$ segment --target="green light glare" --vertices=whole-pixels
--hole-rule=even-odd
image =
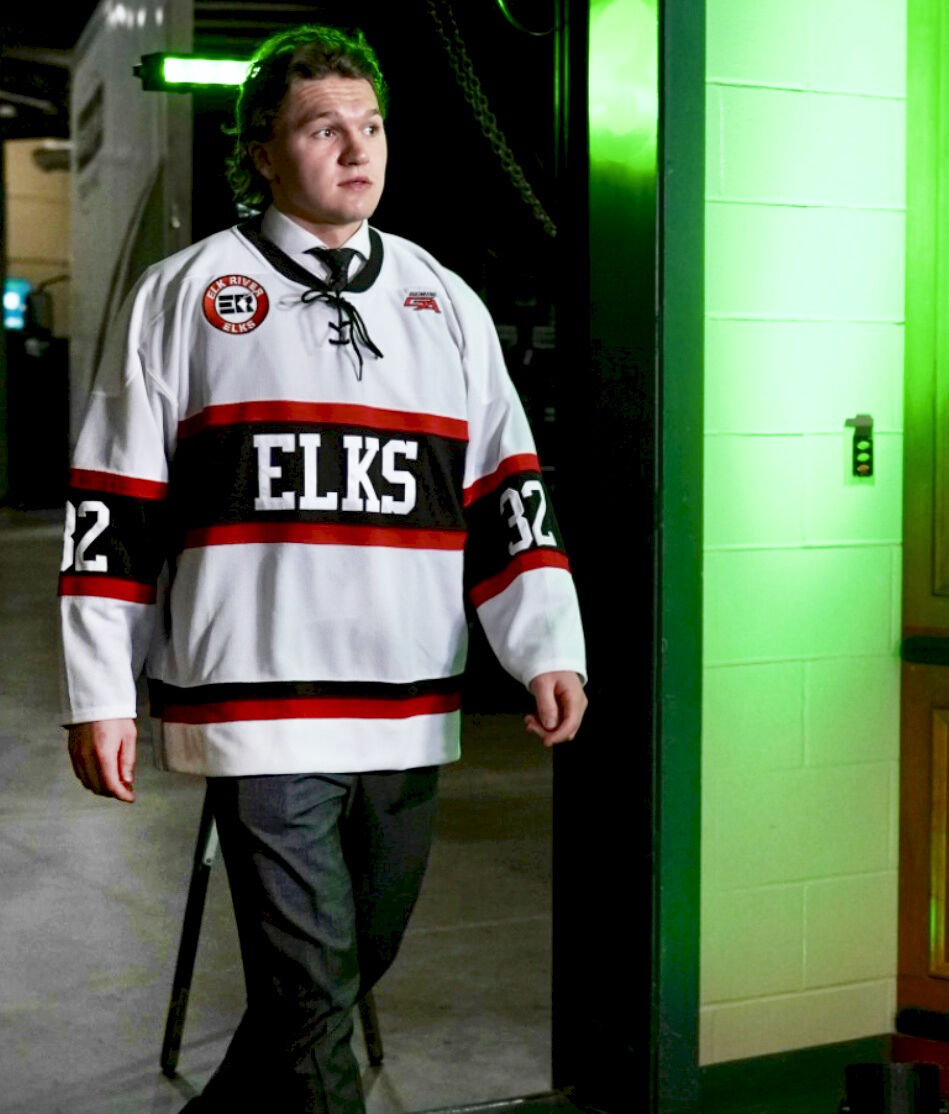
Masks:
[[[635,173],[650,173],[655,169],[658,108],[657,38],[658,34],[657,0],[591,0],[589,27],[589,116],[591,161],[616,163]]]
[[[191,58],[168,56],[163,63],[163,80],[167,84],[206,85],[240,85],[245,77],[250,63],[246,61]]]

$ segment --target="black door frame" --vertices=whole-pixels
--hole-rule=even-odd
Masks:
[[[590,0],[559,0],[560,156],[563,299],[558,320],[566,344],[559,410],[563,432],[558,466],[561,514],[576,574],[590,647],[590,712],[581,737],[554,757],[554,857],[553,1079],[555,1088],[610,1114],[639,1109],[661,1114],[699,1109],[698,1012],[702,615],[703,314],[705,55],[704,0],[656,0],[657,159],[651,182],[590,159],[587,94]]]

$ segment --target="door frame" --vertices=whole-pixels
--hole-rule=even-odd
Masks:
[[[611,1114],[635,1108],[665,1114],[699,1108],[698,1050],[701,751],[705,44],[704,0],[652,0],[656,11],[657,156],[651,181],[591,158],[588,100],[589,15],[596,1],[560,0],[561,51],[560,154],[563,301],[557,323],[566,343],[560,413],[569,412],[558,462],[559,504],[580,594],[590,651],[590,710],[581,736],[554,756],[554,832],[553,1077],[554,1087]],[[631,894],[639,911],[629,918]]]
[[[929,975],[934,944],[931,903],[940,889],[931,874],[934,859],[945,852],[945,803],[935,799],[931,765],[944,747],[944,732],[936,709],[946,707],[949,690],[949,596],[944,583],[947,558],[940,544],[940,510],[945,503],[944,472],[948,445],[939,437],[947,407],[939,401],[949,383],[949,317],[945,303],[949,285],[949,217],[944,213],[949,179],[949,14],[940,0],[907,0],[907,88],[906,307],[905,311],[902,670],[900,767],[899,952],[897,975],[897,1032],[944,1040],[949,989]],[[936,903],[942,905],[945,922],[945,893]],[[916,575],[922,567],[930,572],[927,576]]]

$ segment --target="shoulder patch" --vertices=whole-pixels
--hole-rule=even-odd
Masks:
[[[433,310],[437,313],[441,313],[434,291],[408,291],[403,306],[417,311],[426,310]]]
[[[203,310],[206,320],[213,326],[223,332],[234,335],[243,335],[256,329],[267,316],[269,309],[269,298],[263,287],[254,280],[244,275],[231,275],[218,276],[208,287],[203,296]]]

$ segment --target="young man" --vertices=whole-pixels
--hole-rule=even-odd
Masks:
[[[227,867],[242,949],[249,1005],[222,1065],[189,1110],[356,1113],[364,1107],[350,1046],[352,1006],[392,962],[421,883],[432,831],[437,767],[459,756],[460,685],[466,650],[465,592],[503,665],[530,688],[537,705],[525,726],[549,746],[574,736],[585,709],[583,640],[572,580],[526,421],[485,309],[470,288],[418,246],[367,225],[382,192],[386,164],[385,87],[374,55],[362,37],[310,25],[277,35],[261,47],[240,95],[231,179],[239,201],[271,202],[262,218],[219,233],[149,269],[132,293],[107,344],[74,456],[61,585],[69,753],[78,778],[93,792],[132,802],[135,755],[135,678],[145,662],[153,714],[161,720],[159,760],[165,767],[205,775]]]

